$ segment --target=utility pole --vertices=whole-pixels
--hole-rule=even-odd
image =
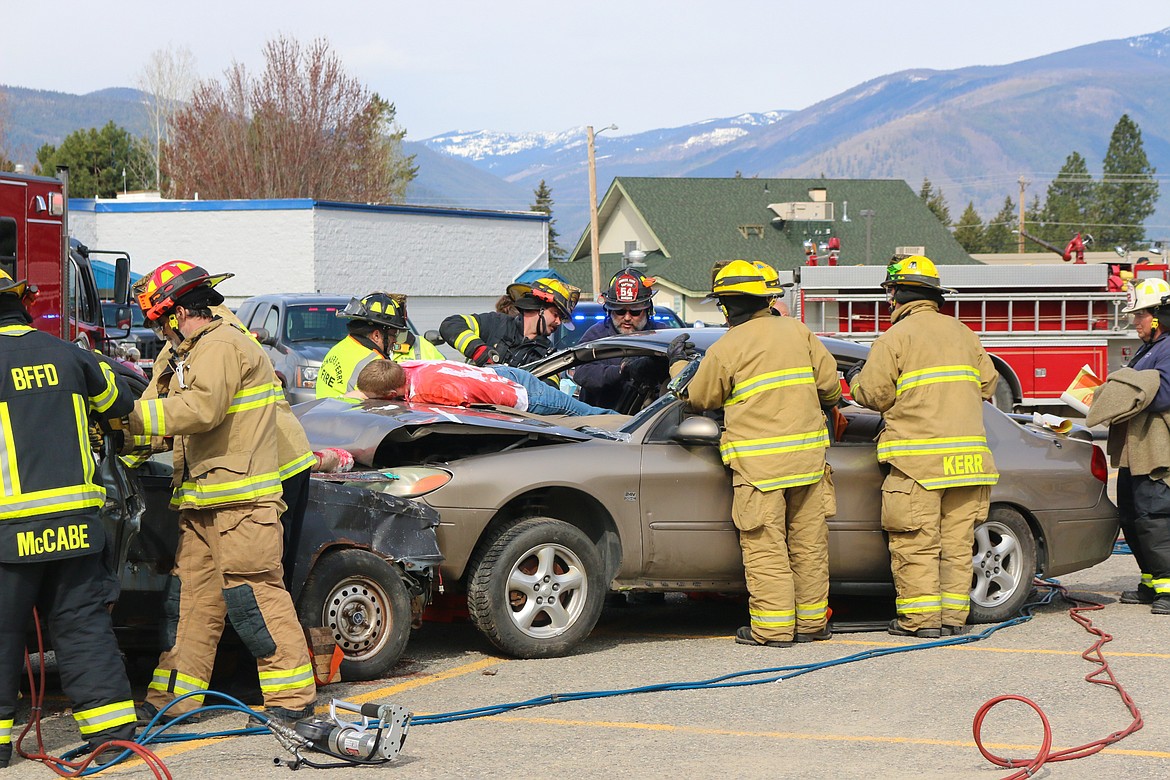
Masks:
[[[593,300],[597,301],[600,297],[600,265],[598,211],[596,177],[595,148],[595,134],[593,126],[587,126],[587,149],[590,210],[590,241],[591,249]],[[601,129],[597,133],[618,129],[614,123],[609,126]]]
[[[1023,234],[1025,230],[1025,188],[1028,183],[1022,174],[1018,180],[1019,186],[1018,225],[1018,241],[1017,252],[1022,254],[1026,251],[1025,246],[1025,239]]]

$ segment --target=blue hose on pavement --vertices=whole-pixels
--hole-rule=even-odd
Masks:
[[[1018,616],[986,628],[979,632],[934,641],[902,646],[870,649],[843,657],[814,663],[765,668],[731,673],[700,681],[662,683],[623,689],[549,694],[523,701],[493,705],[453,712],[414,716],[411,722],[413,726],[433,725],[496,715],[518,710],[571,701],[578,701],[652,692],[697,690],[742,687],[777,682],[829,668],[891,655],[933,648],[968,644],[986,639],[997,631],[1029,621],[1035,608],[1050,603],[1058,592],[1050,587],[1037,600],[1023,605]],[[1056,585],[1055,580],[1036,580],[1036,585]]]

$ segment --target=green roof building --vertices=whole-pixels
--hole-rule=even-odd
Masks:
[[[600,283],[603,288],[622,265],[643,263],[643,272],[657,279],[660,290],[655,302],[674,308],[685,320],[721,321],[713,304],[699,303],[711,288],[711,268],[717,261],[737,259],[760,260],[773,265],[783,275],[809,263],[809,251],[816,253],[820,265],[828,264],[830,239],[836,238],[840,246],[835,259],[838,265],[886,265],[895,252],[924,254],[939,264],[977,264],[903,180],[616,177],[599,206]],[[556,269],[572,283],[582,288],[585,300],[593,296],[590,232],[587,228],[564,264]]]

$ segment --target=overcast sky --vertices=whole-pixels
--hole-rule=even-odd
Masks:
[[[397,105],[399,120],[414,141],[452,130],[554,131],[587,125],[617,124],[621,134],[750,112],[803,108],[873,77],[909,68],[951,69],[966,66],[1004,64],[1102,40],[1131,37],[1170,27],[1170,4],[1165,0],[977,0],[967,3],[907,0],[764,1],[748,0],[551,0],[524,3],[493,0],[346,2],[252,0],[32,2],[4,2],[0,84],[81,94],[114,86],[134,86],[152,50],[186,45],[195,55],[201,78],[218,78],[233,61],[259,68],[263,43],[281,33],[303,41],[324,36],[340,56],[349,73]]]

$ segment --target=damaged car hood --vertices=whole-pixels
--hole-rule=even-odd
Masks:
[[[408,445],[423,437],[441,434],[456,435],[480,434],[517,438],[548,443],[590,440],[590,435],[540,419],[491,407],[462,408],[393,401],[366,401],[359,404],[336,399],[320,399],[291,407],[315,448],[336,447],[348,450],[359,463],[372,464],[379,449],[396,444]]]

